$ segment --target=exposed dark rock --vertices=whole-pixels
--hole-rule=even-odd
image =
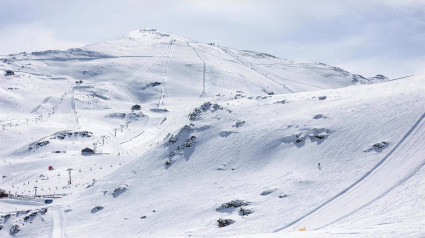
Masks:
[[[243,208],[241,207],[239,211],[239,215],[242,216],[246,216],[253,213],[255,212],[251,209]]]
[[[131,108],[131,110],[141,110],[141,106],[137,104],[135,106],[134,104]]]
[[[372,146],[375,148],[384,148],[389,145],[388,144],[388,143],[384,141],[381,142],[377,143],[376,143]]]
[[[10,70],[6,70],[5,75],[6,76],[10,76],[15,74],[14,71]]]
[[[42,147],[47,145],[51,142],[47,141],[40,141],[42,142],[38,142],[29,147],[28,150],[39,149],[37,148]]]
[[[161,82],[152,82],[150,83],[149,83],[142,87],[140,88],[143,90],[154,87],[156,87],[162,84]]]
[[[232,200],[232,201],[225,203],[221,204],[217,209],[216,207],[216,211],[225,211],[227,209],[231,208],[235,208],[243,206],[246,206],[252,203],[247,201],[241,200]]]
[[[20,226],[17,224],[13,224],[15,225],[12,225],[9,231],[9,233],[12,237],[13,236],[19,232],[20,230]]]
[[[313,119],[317,119],[315,120],[322,118],[327,118],[322,114],[318,114],[314,116]]]
[[[97,213],[97,212],[102,210],[103,209],[105,208],[102,206],[95,206],[95,207],[91,209],[91,213]]]
[[[46,212],[47,214],[48,208],[42,208],[40,211],[40,212],[43,216]]]
[[[219,110],[223,110],[223,107],[218,104],[213,104],[210,102],[206,102],[198,108],[195,108],[193,112],[189,114],[189,120],[192,121],[196,121],[200,119],[201,119],[201,114],[210,110],[211,111],[213,112]]]
[[[227,137],[234,132],[230,131],[222,131],[218,134],[222,137]]]
[[[372,145],[372,147],[366,150],[365,151],[365,152],[376,151],[376,152],[380,152],[389,146],[389,143],[385,141],[381,141],[383,142],[376,143]]]
[[[113,197],[115,198],[117,197],[126,191],[128,186],[129,185],[126,184],[122,185],[115,189],[113,193]]]
[[[280,197],[278,198],[285,198],[289,196],[286,194],[282,194],[278,196]]]
[[[217,220],[218,226],[220,227],[224,227],[232,224],[236,222],[235,221],[231,219],[223,219],[221,218]]]
[[[240,127],[246,123],[247,122],[238,120],[232,127],[240,128],[238,127]]]

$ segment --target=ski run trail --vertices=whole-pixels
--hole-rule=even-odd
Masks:
[[[268,237],[425,237],[425,75],[419,75],[390,79],[382,75],[365,77],[322,63],[310,63],[278,58],[269,54],[220,46],[214,43],[201,43],[184,37],[155,30],[146,29],[130,32],[119,38],[65,51],[53,50],[0,56],[0,188],[10,195],[0,199],[0,237]],[[6,70],[12,70],[16,74],[6,76]]]
[[[285,229],[298,228],[320,229],[329,225],[357,211],[383,196],[407,180],[416,173],[425,165],[425,132],[425,112],[407,133],[402,138],[400,142],[374,167],[352,185],[331,199],[309,213],[277,231]]]

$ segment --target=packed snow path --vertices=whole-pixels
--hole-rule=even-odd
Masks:
[[[63,208],[59,207],[50,207],[49,209],[52,213],[52,218],[53,224],[51,233],[50,237],[53,238],[62,238],[66,237],[65,234],[65,221]]]
[[[378,164],[352,185],[331,199],[309,213],[289,224],[277,230],[306,228],[306,230],[316,230],[327,226],[335,222],[352,214],[383,196],[407,180],[417,172],[421,167],[425,165],[425,112],[400,141]]]

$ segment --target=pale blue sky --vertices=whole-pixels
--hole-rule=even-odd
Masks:
[[[221,45],[264,52],[283,58],[326,63],[343,68],[351,72],[371,76],[380,73],[393,78],[425,72],[425,0],[297,0],[136,0],[0,0],[0,54],[51,49],[65,49],[117,38],[130,31],[143,28],[157,28],[163,31],[188,37],[201,42],[215,42]]]

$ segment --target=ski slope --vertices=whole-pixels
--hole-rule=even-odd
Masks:
[[[364,207],[370,204],[406,181],[425,165],[425,160],[424,154],[425,150],[425,141],[422,139],[425,138],[425,113],[418,120],[395,147],[374,167],[352,185],[331,199],[309,213],[277,231],[294,228],[319,229],[327,226],[354,213]]]
[[[419,222],[414,222],[411,217],[425,217],[420,205],[414,215],[399,209],[389,210],[390,204],[414,206],[421,200],[420,191],[425,191],[425,176],[423,172],[423,146],[425,95],[424,76],[418,75],[390,81],[384,77],[367,78],[321,63],[311,63],[280,59],[268,54],[197,42],[187,38],[154,30],[132,31],[120,38],[65,51],[54,50],[1,56],[0,71],[13,70],[14,76],[0,76],[0,187],[21,199],[0,199],[0,213],[11,218],[0,220],[0,236],[9,236],[13,225],[19,225],[18,237],[238,237],[332,237],[349,236],[353,233],[371,237],[377,230],[382,234],[403,236],[408,228],[415,227],[407,234],[415,236],[424,235]],[[28,202],[36,188],[39,195],[61,195],[50,204]],[[222,205],[237,200],[244,201],[240,207],[221,209]],[[218,227],[218,219],[230,219],[235,221],[226,227]],[[397,199],[397,191],[410,195],[416,199]],[[380,224],[401,221],[400,225],[383,229]],[[96,150],[94,155],[81,155],[85,147]],[[68,168],[72,168],[72,184],[68,184],[69,179]],[[131,110],[138,104],[141,110]],[[373,146],[385,142],[381,148]],[[374,224],[365,226],[371,219]]]

